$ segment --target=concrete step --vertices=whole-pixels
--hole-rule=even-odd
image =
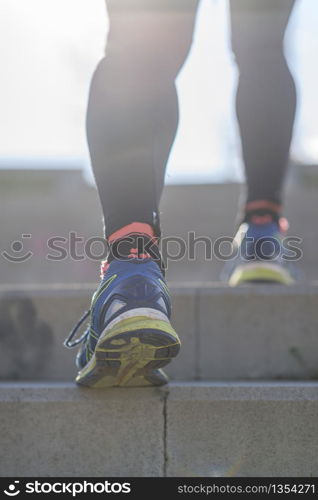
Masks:
[[[33,252],[33,257],[17,264],[1,258],[1,282],[17,284],[36,282],[45,283],[78,281],[84,283],[97,277],[99,262],[87,257],[86,244],[93,254],[101,253],[100,245],[89,247],[90,238],[102,237],[102,218],[101,209],[95,187],[86,183],[80,170],[40,169],[30,170],[0,169],[0,181],[2,213],[10,214],[10,218],[1,217],[1,235],[2,249],[12,253],[11,243],[20,239],[25,232],[33,236],[29,240],[22,238],[25,250]],[[169,278],[174,281],[209,281],[218,280],[224,264],[214,253],[212,258],[206,259],[206,247],[202,242],[195,245],[195,258],[191,257],[193,250],[190,233],[194,234],[195,238],[208,238],[215,244],[219,238],[231,237],[235,234],[239,199],[243,200],[245,196],[245,186],[235,183],[203,184],[166,185],[164,190],[160,206],[163,237],[169,238],[168,249],[170,255],[180,255],[179,259],[169,259],[168,272]],[[284,200],[284,214],[290,221],[290,236],[300,238],[303,257],[296,264],[306,280],[318,279],[318,233],[316,229],[318,208],[318,169],[316,165],[300,165],[294,171],[289,169],[290,180],[294,177],[293,185],[286,185]],[[49,254],[56,256],[57,252],[48,251],[47,241],[58,236],[65,238],[65,244],[59,243],[65,249],[73,248],[73,253],[55,261],[47,259]],[[76,244],[76,256],[84,259],[77,260],[74,256],[75,247],[70,240],[70,230],[83,240]],[[171,238],[187,242],[187,250],[180,253],[180,245],[172,243]],[[70,199],[76,197],[86,202],[76,204],[76,210],[70,210]],[[13,256],[23,256],[22,252],[13,252]]]
[[[167,371],[173,380],[278,380],[282,379],[305,380],[318,379],[318,284],[286,286],[249,286],[233,289],[216,283],[200,284],[170,284],[173,296],[173,323],[183,342],[181,354],[167,367]],[[68,350],[63,347],[63,340],[78,318],[89,306],[91,296],[94,290],[93,285],[76,285],[64,286],[57,285],[49,287],[30,286],[19,289],[4,287],[0,290],[0,379],[5,380],[34,380],[71,381],[76,373],[74,364],[75,350]]]
[[[103,391],[77,388],[70,384],[0,384],[0,408],[1,422],[0,445],[0,476],[170,476],[233,476],[241,477],[265,476],[316,477],[318,468],[318,384],[313,382],[301,383],[212,383],[174,383],[162,389],[112,389]]]

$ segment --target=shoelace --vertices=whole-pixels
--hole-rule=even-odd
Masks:
[[[82,316],[72,330],[64,342],[64,346],[68,348],[72,348],[78,345],[86,340],[90,332],[89,328],[78,338],[73,341],[72,340],[75,336],[77,332],[84,322],[89,316],[91,312],[91,310],[87,310]]]

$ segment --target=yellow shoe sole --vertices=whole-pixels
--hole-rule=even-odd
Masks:
[[[169,321],[143,316],[134,316],[119,321],[113,326],[102,333],[97,343],[94,354],[88,363],[78,374],[76,378],[76,383],[81,386],[97,388],[129,386],[128,387],[159,385],[167,384],[168,378],[160,368],[168,364],[179,352],[181,343],[178,336]]]
[[[268,263],[247,263],[236,268],[229,280],[229,285],[234,287],[241,284],[254,283],[267,283],[289,285],[295,282],[294,280],[288,271],[278,264]]]

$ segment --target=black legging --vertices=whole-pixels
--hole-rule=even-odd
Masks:
[[[175,84],[175,79],[187,56],[191,44],[196,12],[199,0],[107,0],[110,28],[106,50],[106,57],[101,60],[94,74],[91,85],[87,116],[87,133],[92,163],[105,220],[106,236],[123,226],[135,221],[150,223],[159,234],[158,207],[164,183],[165,168],[178,124],[178,103]],[[283,40],[286,27],[295,0],[231,0],[232,46],[240,74],[237,98],[237,109],[248,188],[247,200],[270,200],[280,203],[282,185],[287,164],[294,119],[296,100],[295,87],[283,54]]]

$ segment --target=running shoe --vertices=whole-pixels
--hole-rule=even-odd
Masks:
[[[153,259],[144,256],[140,258],[133,253],[125,260],[113,260],[107,265],[99,287],[92,298],[90,310],[84,314],[65,341],[67,348],[82,344],[75,361],[79,370],[76,380],[77,385],[98,388],[118,386],[158,386],[167,383],[168,378],[161,368],[166,365],[178,354],[180,347],[180,339],[170,323],[171,308],[170,295],[161,269]],[[85,320],[89,320],[86,331],[80,338],[73,340]]]
[[[285,219],[277,222],[272,220],[266,223],[263,222],[265,218],[259,217],[260,223],[254,222],[244,222],[240,227],[234,239],[234,243],[236,256],[232,262],[226,266],[225,271],[223,275],[230,286],[235,286],[246,283],[272,283],[288,285],[293,283],[296,277],[295,271],[290,262],[291,251],[284,246],[285,227],[283,228],[287,223]]]

